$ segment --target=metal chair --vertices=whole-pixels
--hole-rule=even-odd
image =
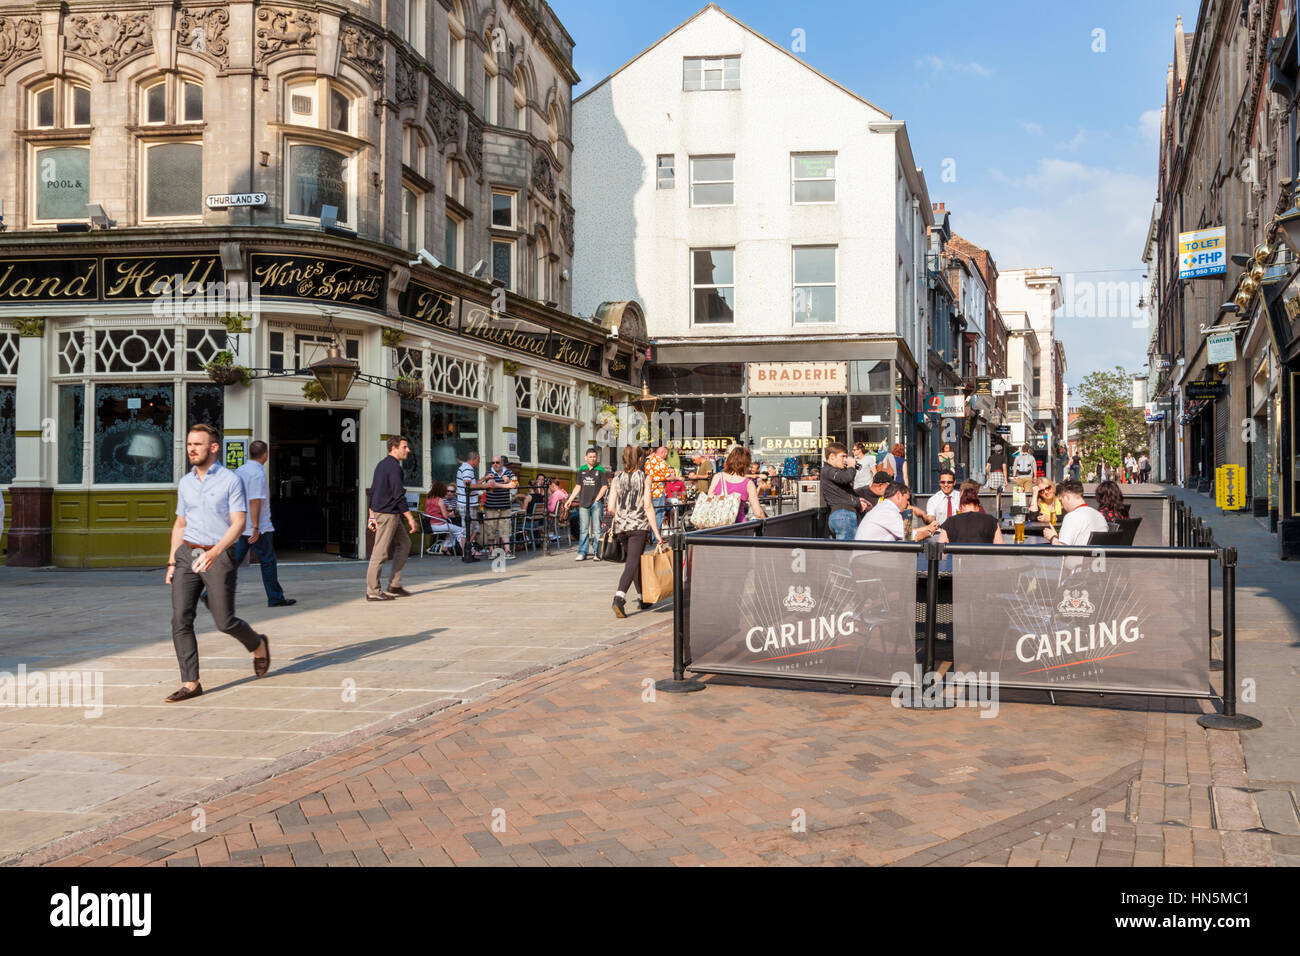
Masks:
[[[1142,521],[1141,517],[1135,518],[1123,518],[1113,523],[1111,527],[1124,537],[1122,544],[1129,545],[1133,544],[1139,527]]]
[[[1104,532],[1096,531],[1091,533],[1088,541],[1087,546],[1116,546],[1131,545],[1131,540],[1125,540],[1125,531],[1105,531]]]

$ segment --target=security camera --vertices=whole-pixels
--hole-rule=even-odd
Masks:
[[[467,274],[473,277],[477,277],[479,273],[483,268],[485,264],[485,260],[479,259]]]
[[[409,261],[409,266],[413,267],[423,263],[433,269],[438,269],[441,265],[440,261],[435,258],[427,249],[421,248],[417,254],[417,258]]]

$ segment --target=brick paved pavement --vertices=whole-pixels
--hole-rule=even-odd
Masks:
[[[1236,734],[1208,734],[1196,725],[1194,709],[1177,702],[1099,708],[1002,700],[997,719],[983,719],[975,709],[920,712],[897,709],[881,694],[712,679],[704,693],[643,698],[643,678],[667,676],[670,633],[666,625],[625,644],[504,688],[484,698],[204,805],[207,832],[193,832],[190,811],[159,820],[59,862],[63,865],[429,865],[794,864],[1009,865],[1249,864],[1279,862],[1290,838],[1249,831],[1244,822],[1211,819],[1211,788],[1241,784],[1242,755]],[[792,831],[802,812],[807,832]]]

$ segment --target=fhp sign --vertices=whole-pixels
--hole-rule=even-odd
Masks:
[[[1224,274],[1226,270],[1226,227],[1219,227],[1179,234],[1179,278],[1182,279]]]

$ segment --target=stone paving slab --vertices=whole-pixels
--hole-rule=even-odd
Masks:
[[[242,574],[236,603],[240,614],[270,635],[273,667],[262,681],[253,677],[248,655],[233,640],[215,631],[204,608],[197,615],[203,697],[177,706],[162,701],[180,682],[170,635],[170,596],[160,571],[83,571],[0,569],[0,672],[88,671],[102,681],[102,714],[88,718],[86,707],[0,707],[0,858],[198,794],[227,782],[254,779],[287,761],[305,761],[358,733],[492,692],[520,673],[554,666],[663,618],[649,613],[616,620],[608,607],[620,567],[602,562],[575,564],[571,553],[526,556],[495,573],[488,562],[472,565],[430,558],[408,561],[403,582],[415,595],[378,606],[364,601],[364,562],[280,566],[281,579],[296,607],[267,609],[257,572]]]

